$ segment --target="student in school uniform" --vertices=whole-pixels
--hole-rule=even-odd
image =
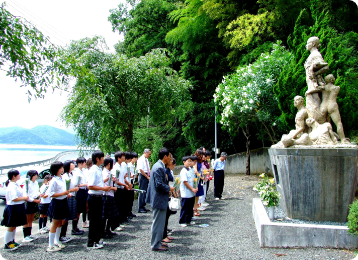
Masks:
[[[87,180],[88,182],[89,193],[88,198],[89,212],[89,229],[87,245],[87,249],[98,249],[103,248],[103,242],[100,241],[104,228],[103,211],[103,193],[108,191],[112,188],[109,186],[104,186],[102,171],[98,167],[104,163],[104,153],[100,151],[97,151],[92,154],[92,160],[94,164],[89,171]]]
[[[112,230],[117,231],[122,231],[125,226],[124,224],[127,219],[126,208],[126,202],[125,198],[126,192],[129,188],[124,179],[127,170],[122,166],[122,163],[125,162],[125,153],[121,151],[115,153],[115,159],[116,162],[114,166],[113,165],[112,173],[115,177],[118,171],[119,175],[117,180],[116,181],[117,190],[115,193],[115,200],[117,208],[119,212],[119,217],[112,224]]]
[[[79,230],[78,225],[79,218],[81,213],[86,217],[83,218],[86,218],[87,206],[88,188],[87,190],[87,180],[85,175],[83,172],[85,168],[86,170],[86,159],[82,157],[78,157],[76,161],[77,166],[78,167],[73,170],[73,179],[75,184],[79,189],[76,195],[77,215],[77,219],[72,221],[72,232],[73,234],[78,233],[76,234],[81,233],[83,234],[83,230]],[[86,221],[85,219],[84,222]]]
[[[79,189],[80,188],[76,187],[72,172],[75,168],[73,161],[68,160],[64,162],[64,173],[62,177],[65,182],[70,180],[69,192],[70,190],[70,195],[67,200],[68,204],[69,214],[65,220],[64,220],[61,228],[60,241],[60,242],[65,243],[66,243],[72,240],[74,238],[68,237],[66,236],[68,225],[68,221],[71,220],[73,221],[77,219],[77,207],[76,198],[75,200],[76,193]],[[74,235],[81,235],[85,232],[83,231],[77,231],[72,230],[71,234]]]
[[[39,220],[39,233],[43,234],[48,233],[50,229],[46,227],[47,221],[47,213],[51,200],[51,198],[49,194],[49,185],[52,178],[50,174],[48,174],[44,176],[44,181],[40,189],[40,198],[39,211],[40,215]]]
[[[84,228],[88,228],[89,226],[89,224],[86,217],[87,217],[88,209],[88,184],[87,186],[87,190],[86,213],[82,213],[82,219],[83,223],[82,227]],[[89,170],[93,165],[92,160],[92,158],[88,158],[86,161],[86,167],[87,168],[83,169],[83,173],[86,179],[86,181],[88,180],[88,176]]]
[[[132,154],[132,158],[131,162],[128,163],[128,168],[129,166],[131,175],[130,177],[130,182],[132,185],[132,187],[134,187],[134,183],[136,175],[136,173],[135,175],[136,168],[135,166],[138,159],[138,154],[134,152]],[[133,192],[133,196],[131,198],[131,206],[129,207],[130,211],[128,217],[131,219],[135,217],[136,217],[136,215],[132,213],[133,204],[134,200],[134,190]]]
[[[15,242],[16,227],[21,226],[27,224],[26,212],[25,203],[30,198],[26,195],[24,195],[23,191],[20,186],[16,183],[20,178],[20,173],[16,170],[10,170],[8,173],[8,180],[6,183],[7,185],[5,197],[6,197],[6,206],[3,213],[3,219],[0,224],[7,227],[7,230],[5,234],[4,239],[5,244],[4,249],[6,251],[12,251],[18,249],[21,245]]]
[[[107,220],[105,231],[103,237],[104,239],[112,238],[112,237],[117,234],[111,231],[112,224],[115,218],[118,218],[119,214],[118,209],[117,209],[114,197],[114,193],[117,189],[117,187],[114,187],[116,177],[113,174],[110,180],[109,178],[111,173],[111,171],[113,168],[113,159],[111,158],[105,158],[104,163],[104,167],[102,172],[104,184],[105,186],[109,186],[111,187],[110,191],[104,193],[103,200],[103,208],[102,217],[105,221]]]
[[[31,242],[37,238],[36,236],[32,235],[32,223],[34,219],[35,213],[37,213],[39,209],[37,205],[41,202],[38,198],[40,194],[38,182],[36,181],[38,177],[38,172],[35,170],[30,170],[27,174],[27,178],[29,179],[28,186],[28,190],[26,194],[26,183],[25,183],[23,188],[25,196],[29,196],[29,198],[25,205],[26,205],[26,210],[27,224],[23,226],[23,230],[24,238],[21,242]]]
[[[121,164],[126,173],[124,178],[126,185],[130,188],[127,190],[125,190],[125,199],[126,203],[125,207],[126,217],[126,221],[127,221],[133,218],[131,215],[133,204],[134,196],[133,185],[131,182],[131,177],[130,164],[133,158],[133,156],[131,152],[125,152],[125,162]]]
[[[49,234],[49,245],[47,249],[48,252],[53,252],[61,250],[65,247],[60,241],[61,225],[62,227],[63,220],[67,218],[69,214],[69,210],[68,205],[67,198],[71,196],[69,191],[66,190],[66,184],[64,179],[62,179],[62,175],[64,171],[63,162],[56,161],[51,164],[50,171],[53,177],[50,183],[49,194],[52,199],[49,206],[47,214],[49,218],[52,218],[52,225]]]
[[[190,156],[184,156],[182,160],[184,165],[184,166],[180,173],[180,179],[181,183],[180,185],[181,203],[181,207],[180,218],[179,222],[180,226],[185,227],[190,224],[196,224],[192,221],[193,213],[193,209],[195,201],[195,195],[199,188],[193,189],[194,179],[194,175],[190,168],[194,164]]]
[[[149,149],[145,149],[143,155],[138,159],[137,168],[139,171],[139,175],[138,179],[139,183],[139,189],[144,190],[147,192],[151,173],[150,166],[148,159],[151,155],[151,150]],[[140,193],[138,199],[138,213],[146,213],[150,211],[149,209],[145,208],[146,204],[146,199],[147,193]]]

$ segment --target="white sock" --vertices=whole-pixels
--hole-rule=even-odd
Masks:
[[[13,232],[6,231],[4,239],[5,244],[6,244],[12,241],[13,235],[12,234]]]
[[[12,235],[12,241],[15,241],[16,229],[12,232],[11,231]]]
[[[50,231],[49,236],[49,246],[53,246],[54,244],[55,237],[56,233],[51,233]]]
[[[61,227],[57,227],[56,232],[55,239],[54,241],[57,245],[60,241],[59,240],[61,231]]]

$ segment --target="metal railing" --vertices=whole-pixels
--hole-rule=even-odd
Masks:
[[[57,160],[61,157],[67,154],[73,153],[81,150],[69,150],[71,151],[66,151],[62,152],[51,158],[45,160],[32,162],[21,164],[12,165],[0,166],[0,174],[2,174],[2,171],[5,170],[9,170],[15,168],[19,168],[27,166],[35,166],[48,165]],[[82,152],[90,151],[92,150],[82,150]]]

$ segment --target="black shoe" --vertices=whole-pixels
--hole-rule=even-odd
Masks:
[[[139,213],[147,213],[147,211],[143,209],[139,209],[138,212]]]
[[[117,233],[111,231],[107,231],[106,233],[111,236],[112,236],[112,237],[117,235]]]
[[[76,230],[77,232],[81,232],[84,233],[84,230],[80,230],[78,227]]]
[[[144,209],[145,211],[150,212],[150,210],[145,208]]]
[[[76,230],[72,230],[71,233],[71,235],[83,235],[84,232],[81,232]]]
[[[134,218],[131,216],[126,217],[130,220]]]
[[[168,233],[169,232],[172,232],[172,229],[167,228]]]
[[[136,215],[131,212],[130,215],[132,218],[137,217]]]

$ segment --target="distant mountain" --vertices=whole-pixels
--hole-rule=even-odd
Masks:
[[[31,129],[27,129],[19,127],[0,128],[0,143],[5,144],[26,144],[49,145],[67,145],[71,146],[75,145],[75,135],[71,134],[64,130],[53,127],[46,125],[40,125],[42,126],[37,126]]]

